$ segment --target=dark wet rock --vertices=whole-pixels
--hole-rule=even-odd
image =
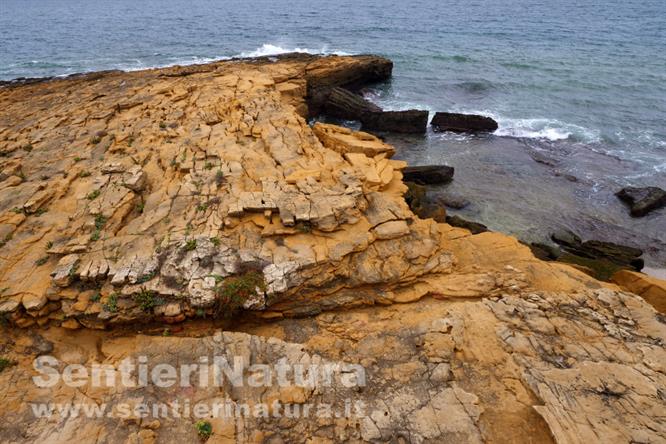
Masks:
[[[623,269],[629,269],[629,267],[621,266],[610,260],[602,258],[592,259],[567,252],[564,252],[557,260],[557,261],[573,265],[578,269],[601,281],[609,281],[614,274]]]
[[[417,208],[427,203],[426,199],[427,191],[425,186],[421,185],[412,182],[404,181],[405,185],[407,185],[408,189],[404,196],[406,202],[412,211]]]
[[[428,203],[415,209],[415,213],[419,218],[424,219],[432,219],[439,223],[445,223],[447,220],[447,215],[446,210],[444,207]]]
[[[437,203],[446,207],[454,209],[462,209],[468,206],[470,203],[468,200],[461,196],[454,194],[445,193],[439,195],[437,199]]]
[[[552,245],[543,243],[531,243],[528,245],[532,251],[534,256],[542,260],[548,261],[552,261],[558,259],[561,255],[561,251],[556,247]]]
[[[376,56],[359,56],[353,64],[341,63],[331,66],[317,60],[317,58],[306,54],[300,54],[293,57],[304,57],[313,62],[308,65],[306,76],[307,84],[307,104],[310,117],[315,117],[321,114],[332,89],[338,87],[344,88],[351,91],[355,91],[366,85],[387,80],[391,77],[393,66],[392,60]]]
[[[453,178],[454,172],[454,168],[446,165],[429,165],[427,166],[415,166],[407,167],[402,170],[404,182],[405,181],[411,182],[423,185],[438,184],[442,184],[449,183]]]
[[[324,111],[328,116],[350,120],[362,120],[363,116],[376,112],[382,112],[382,109],[376,105],[366,100],[362,97],[343,88],[335,87],[331,89],[324,107]]]
[[[411,182],[405,182],[409,190],[405,194],[405,200],[412,211],[415,214],[422,219],[433,219],[438,222],[442,223],[446,222],[446,209],[442,206],[429,201],[426,187],[422,185]]]
[[[428,111],[422,110],[408,110],[404,111],[388,111],[376,112],[365,115],[361,120],[363,130],[392,132],[401,133],[412,133],[423,134],[426,132],[428,116]]]
[[[582,242],[579,236],[568,230],[562,230],[550,236],[555,242],[562,246],[565,251],[558,259],[559,261],[581,265],[594,271],[594,276],[601,280],[607,280],[617,271],[621,269],[627,269],[639,271],[644,267],[644,261],[640,257],[643,253],[641,249],[608,242],[594,240]]]
[[[489,231],[486,225],[476,222],[467,220],[457,215],[452,216],[448,216],[445,222],[452,226],[462,228],[469,230],[473,234],[477,234]]]
[[[666,191],[657,187],[644,187],[640,188],[634,187],[625,187],[615,195],[624,202],[629,205],[632,217],[642,217],[646,215],[650,212],[666,206]]]
[[[558,244],[567,247],[574,247],[582,243],[582,239],[577,235],[571,231],[567,229],[562,229],[557,231],[551,235],[551,239]]]
[[[485,116],[466,114],[461,114],[441,112],[437,112],[431,122],[434,131],[470,132],[472,133],[479,132],[492,132],[498,129],[498,124],[494,119]]]

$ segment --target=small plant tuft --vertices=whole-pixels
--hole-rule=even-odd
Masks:
[[[47,208],[41,207],[43,208],[40,208],[34,213],[36,217],[39,217],[44,214],[48,211]]]
[[[101,141],[101,137],[97,136],[93,136],[90,140],[90,144],[95,145],[99,144]]]
[[[211,237],[210,240],[213,244],[215,247],[219,247],[221,243],[220,239],[217,237]]]
[[[105,304],[103,304],[103,308],[107,311],[111,313],[114,313],[118,311],[118,305],[117,307],[118,299],[118,294],[114,292],[114,293],[110,294]]]
[[[101,295],[100,291],[97,291],[88,299],[92,302],[99,302],[101,298]]]
[[[192,251],[196,249],[197,245],[197,240],[195,239],[191,239],[186,241],[185,248],[186,251]]]
[[[200,420],[196,422],[195,427],[197,433],[201,439],[205,440],[209,439],[213,432],[212,425],[209,421],[205,420]]]
[[[4,357],[0,357],[0,372],[4,371],[4,370],[13,366],[17,365],[17,362],[13,360]]]
[[[83,178],[91,176],[91,173],[89,171],[85,170],[80,172],[79,171],[78,177]]]
[[[37,266],[41,266],[47,263],[49,259],[49,257],[48,256],[44,256],[35,261],[35,265]]]
[[[101,194],[100,190],[94,190],[87,195],[87,199],[92,201],[93,200],[97,198]]]
[[[223,170],[217,170],[215,177],[215,180],[218,186],[222,185],[223,184],[225,179],[224,174],[222,171]]]
[[[157,297],[153,291],[142,289],[140,292],[134,295],[134,300],[139,306],[143,311],[150,311],[153,307],[164,304],[161,298]]]
[[[258,290],[262,292],[266,290],[266,286],[262,272],[255,270],[251,270],[239,275],[225,278],[218,276],[214,276],[217,283],[215,288],[215,292],[217,297],[217,313],[231,314],[242,307],[246,300],[251,297],[257,295]]]

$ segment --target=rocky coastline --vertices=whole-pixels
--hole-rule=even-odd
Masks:
[[[189,388],[191,399],[276,400],[300,404],[353,397],[368,406],[368,414],[358,418],[262,418],[210,419],[208,442],[580,442],[587,441],[658,442],[666,439],[662,408],[666,389],[665,316],[666,282],[641,274],[640,251],[612,244],[581,240],[573,233],[556,233],[553,238],[564,251],[531,245],[446,212],[446,204],[429,198],[428,187],[454,181],[454,169],[445,165],[411,165],[392,158],[396,149],[373,132],[424,133],[429,120],[426,110],[385,111],[356,94],[362,87],[390,79],[393,62],[378,56],[320,56],[293,54],[124,73],[116,71],[0,85],[0,312],[3,322],[0,380],[7,387],[0,410],[2,442],[194,442],[198,439],[193,415],[159,420],[70,417],[56,421],[32,416],[30,402],[88,399],[100,405],[139,400],[161,401],[175,394],[152,388],[121,390],[59,386],[49,391],[32,386],[33,358],[50,353],[65,363],[118,362],[143,353],[172,362],[204,354],[243,354],[249,363],[265,363],[282,356],[289,362],[353,362],[366,368],[370,384],[357,392],[327,386],[272,388],[264,391],[226,387]],[[438,113],[432,123],[442,130],[493,131],[493,123],[484,118]],[[648,194],[628,191],[619,196],[637,206],[636,215],[663,205],[663,196],[653,189]],[[316,120],[322,115],[361,121],[362,132]],[[464,196],[450,196],[448,206],[465,206]],[[602,271],[593,267],[600,261],[609,265]]]

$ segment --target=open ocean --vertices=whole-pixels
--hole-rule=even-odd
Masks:
[[[433,192],[460,194],[472,203],[459,214],[529,241],[543,240],[559,226],[573,229],[586,238],[614,241],[644,248],[649,267],[666,268],[666,209],[634,220],[612,193],[627,185],[666,187],[666,0],[420,0],[405,2],[382,0],[349,1],[291,0],[230,1],[216,0],[0,0],[0,79],[49,76],[108,69],[134,70],[167,65],[200,63],[237,56],[256,56],[295,51],[345,54],[376,53],[395,61],[393,82],[366,91],[366,96],[387,109],[425,108],[431,111],[479,112],[494,117],[501,127],[494,135],[478,137],[428,133],[425,137],[389,136],[388,140],[399,148],[398,156],[413,164],[446,163],[456,167],[454,183]]]

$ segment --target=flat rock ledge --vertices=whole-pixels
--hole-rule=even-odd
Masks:
[[[391,62],[375,56],[339,57],[288,56],[277,60],[250,60],[132,73],[111,73],[0,89],[1,120],[0,227],[2,254],[0,261],[0,313],[17,326],[61,324],[94,328],[153,319],[176,323],[186,318],[221,314],[239,309],[263,311],[298,294],[300,298],[371,285],[389,299],[391,290],[428,274],[449,273],[454,258],[444,249],[436,222],[416,219],[403,200],[402,170],[407,164],[390,159],[395,150],[371,134],[320,123],[311,128],[304,119],[317,89],[385,79],[390,74]],[[227,278],[243,279],[249,273],[261,275],[256,288],[234,307],[221,306],[220,299]]]

